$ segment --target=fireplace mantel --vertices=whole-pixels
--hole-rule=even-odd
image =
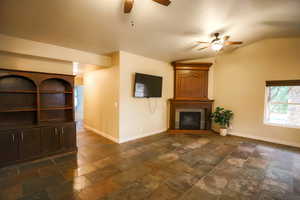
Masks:
[[[212,111],[213,101],[208,98],[208,77],[209,69],[212,63],[180,63],[176,62],[172,64],[174,68],[174,98],[169,99],[170,105],[170,118],[169,133],[205,133],[210,131],[211,127],[211,123],[210,116]],[[176,118],[176,110],[182,109],[205,109],[205,129],[197,130],[184,130],[178,129]]]

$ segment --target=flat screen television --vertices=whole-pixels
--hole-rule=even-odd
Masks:
[[[141,98],[161,97],[162,95],[162,77],[144,74],[138,73],[136,73],[135,76],[134,95],[134,97]]]

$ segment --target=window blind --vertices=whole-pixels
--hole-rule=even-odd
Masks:
[[[266,85],[267,87],[276,86],[300,86],[300,80],[276,80],[274,81],[266,81]]]

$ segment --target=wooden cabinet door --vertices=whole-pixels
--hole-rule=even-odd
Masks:
[[[16,130],[7,130],[3,131],[0,131],[0,165],[3,165],[11,162],[16,161],[19,159],[18,146],[18,135]]]
[[[61,127],[61,136],[62,148],[65,149],[75,149],[76,147],[76,128],[75,124],[68,124],[66,125]]]
[[[56,127],[44,127],[42,128],[41,129],[41,145],[42,153],[45,154],[53,153],[59,151],[61,148],[60,138],[59,129]]]
[[[207,98],[208,92],[208,72],[206,71],[185,70],[184,70],[177,70],[176,73],[175,97],[182,98]]]
[[[21,159],[27,159],[34,158],[40,156],[41,152],[41,133],[40,128],[28,128],[30,129],[26,129],[20,130],[20,151]]]

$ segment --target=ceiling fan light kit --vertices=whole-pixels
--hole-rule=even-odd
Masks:
[[[217,41],[213,43],[212,42],[211,48],[213,51],[217,51],[216,52],[221,50],[222,49],[224,45],[223,45],[222,41]]]
[[[220,38],[219,37],[220,34],[219,33],[215,33],[214,35],[215,37],[211,42],[207,42],[199,41],[196,43],[203,44],[209,44],[207,45],[209,46],[203,47],[197,50],[202,50],[210,47],[212,50],[217,52],[222,50],[225,46],[234,45],[239,45],[243,43],[240,41],[228,41],[230,37],[231,36],[224,36],[222,39]]]

